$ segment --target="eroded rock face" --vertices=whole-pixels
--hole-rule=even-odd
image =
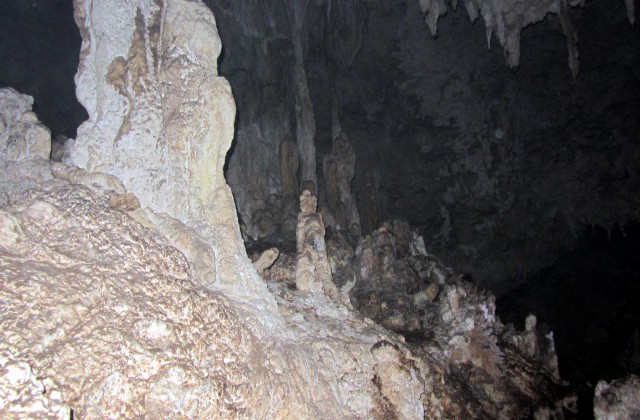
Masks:
[[[7,354],[5,348],[0,356],[0,415],[6,418],[18,418],[22,417],[37,418],[58,418],[62,419],[71,418],[70,407],[60,400],[61,395],[50,380],[36,377],[28,363],[24,361],[14,360],[11,354]]]
[[[53,414],[64,415],[71,409],[79,417],[162,417],[180,415],[193,418],[240,417],[322,418],[366,417],[389,410],[421,416],[425,377],[399,339],[324,299],[278,301],[289,306],[277,315],[200,286],[199,271],[154,228],[144,227],[121,208],[113,205],[113,194],[127,194],[111,175],[91,173],[64,165],[32,161],[49,174],[39,181],[39,187],[18,183],[0,213],[0,298],[3,303],[0,349],[0,392],[7,397],[0,406],[0,413],[19,416]],[[395,348],[392,354],[370,351],[375,344],[382,341]],[[393,384],[398,383],[406,392],[399,394]],[[187,226],[182,226],[184,236],[193,234]]]

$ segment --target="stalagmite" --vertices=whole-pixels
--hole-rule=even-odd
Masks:
[[[332,298],[337,298],[337,290],[333,282],[324,239],[325,231],[324,223],[321,214],[316,212],[317,200],[308,190],[304,190],[300,198],[300,212],[297,227],[296,284],[299,291],[315,293],[322,292]]]
[[[202,2],[178,0],[121,2],[121,6],[114,8],[111,3],[98,0],[75,0],[75,16],[83,38],[80,65],[76,78],[78,98],[87,110],[89,118],[78,130],[78,137],[70,148],[70,163],[92,171],[101,171],[117,175],[128,189],[139,198],[141,205],[180,220],[199,233],[214,251],[217,277],[207,283],[262,300],[261,284],[244,250],[232,195],[223,175],[225,157],[233,138],[235,106],[228,82],[217,74],[217,58],[222,48],[214,17]]]

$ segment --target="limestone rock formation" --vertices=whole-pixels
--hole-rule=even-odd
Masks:
[[[565,388],[557,373],[557,365],[544,364],[554,356],[552,341],[544,350],[537,344],[533,344],[534,351],[522,343],[530,339],[537,343],[545,339],[536,329],[531,317],[528,322],[529,330],[518,332],[510,326],[505,327],[495,315],[495,298],[477,290],[475,286],[441,265],[435,257],[410,252],[409,243],[402,240],[407,225],[399,221],[388,225],[361,241],[355,260],[360,270],[351,294],[353,305],[362,315],[402,335],[413,354],[418,354],[421,365],[432,376],[425,381],[424,418],[561,418],[575,410],[576,397]],[[284,307],[294,308],[301,303],[295,293],[289,292],[297,281],[295,257],[284,254],[270,269],[265,270],[263,277]],[[337,234],[327,241],[331,262],[341,276],[346,274],[340,260],[350,258]],[[395,343],[384,342],[372,347],[372,353],[394,355],[401,349]],[[402,388],[402,383],[416,381],[407,373],[399,377],[394,373],[394,387],[380,382],[380,388]],[[319,301],[322,295],[310,294],[302,302]],[[384,412],[383,417],[406,417],[395,412]],[[416,278],[423,278],[416,287]],[[313,311],[318,311],[318,305],[313,305]],[[399,255],[398,248],[407,253]],[[372,257],[361,257],[371,252]]]
[[[515,2],[488,0],[464,0],[464,5],[470,19],[473,23],[480,15],[483,19],[486,30],[487,45],[489,49],[494,31],[505,52],[507,65],[511,68],[519,66],[520,57],[520,33],[522,29],[545,18],[547,14],[552,13],[558,15],[566,38],[569,57],[568,62],[574,78],[577,76],[579,70],[577,44],[578,39],[569,14],[570,5],[575,6],[577,2],[565,0],[524,0]],[[438,18],[447,13],[447,7],[444,0],[419,0],[421,10],[426,14],[426,21],[432,34],[436,35]],[[452,5],[456,8],[457,0]],[[628,18],[633,25],[632,17]],[[631,16],[633,15],[633,8],[631,8]]]
[[[296,272],[295,276],[297,290],[315,293],[322,292],[333,299],[337,299],[337,291],[332,279],[331,269],[329,264],[325,242],[325,228],[321,213],[317,213],[317,198],[308,190],[304,190],[300,198],[300,211],[298,218],[296,237]]]
[[[257,260],[252,263],[260,275],[266,269],[271,267],[279,256],[279,250],[275,247],[267,250],[263,252]]]
[[[201,287],[200,269],[192,264],[158,232],[167,230],[138,224],[136,211],[113,205],[113,194],[129,195],[112,175],[91,173],[61,164],[33,160],[26,170],[41,175],[37,180],[22,182],[21,166],[12,167],[13,189],[0,211],[0,298],[3,303],[0,349],[0,393],[5,396],[0,407],[2,414],[17,416],[55,414],[64,416],[71,408],[77,417],[184,416],[194,418],[231,417],[262,417],[305,418],[369,416],[389,410],[421,416],[425,378],[399,339],[324,299],[280,301],[280,315]],[[391,353],[370,350],[380,341],[395,348]],[[398,395],[395,383],[407,390]],[[186,226],[183,235],[193,235]]]
[[[232,137],[233,102],[226,84],[215,73],[219,43],[213,18],[198,0],[126,0],[116,8],[107,0],[76,0],[76,15],[85,40],[78,89],[91,115],[69,152],[84,168],[43,161],[40,148],[26,152],[29,124],[10,138],[21,147],[0,158],[0,396],[0,415],[17,417],[54,415],[86,417],[289,418],[483,418],[562,417],[574,400],[537,356],[546,353],[533,346],[534,324],[521,334],[507,329],[496,318],[493,296],[481,292],[428,253],[423,239],[405,222],[390,222],[363,240],[354,251],[338,231],[326,242],[337,248],[327,253],[322,218],[317,212],[315,198],[306,190],[301,200],[299,255],[282,255],[270,269],[265,262],[262,282],[242,247],[233,201],[223,176],[224,157]],[[348,303],[325,298],[334,295],[332,265],[340,270],[341,293],[350,290],[359,312],[350,310]],[[301,274],[310,279],[312,294],[294,290]],[[292,11],[298,28],[303,9]],[[355,256],[355,271],[345,268]]]
[[[51,135],[49,129],[40,123],[36,115],[32,112],[33,98],[27,95],[23,95],[11,88],[0,89],[0,161],[10,160],[15,161],[37,158],[48,159],[51,151]]]
[[[404,335],[417,353],[430,356],[447,366],[450,375],[468,378],[453,395],[440,395],[440,401],[448,406],[448,414],[455,413],[461,418],[514,418],[532,416],[564,418],[563,410],[576,411],[576,396],[564,391],[559,375],[552,334],[542,335],[536,329],[534,316],[527,319],[527,329],[523,332],[516,332],[511,326],[504,327],[495,314],[495,298],[477,290],[475,286],[443,267],[437,259],[421,252],[411,252],[409,245],[416,242],[405,223],[396,221],[385,226],[362,240],[356,253],[356,265],[359,269],[357,282],[352,293],[352,301],[358,310],[390,329]],[[463,402],[459,396],[465,392],[484,396],[484,402]],[[545,404],[549,399],[555,401],[551,406]]]
[[[327,208],[322,210],[326,220],[330,220],[334,223],[327,222],[327,226],[331,226],[348,233],[355,239],[359,239],[361,232],[360,218],[354,197],[352,193],[351,184],[354,176],[356,161],[356,156],[346,134],[343,132],[334,139],[332,153],[324,156],[323,163],[323,169],[326,192],[325,193]]]
[[[301,35],[303,62],[316,128],[316,163],[331,153],[333,140],[340,131],[346,132],[358,160],[352,185],[365,235],[380,227],[384,219],[405,218],[425,237],[427,248],[449,266],[470,274],[477,283],[502,295],[512,285],[553,262],[560,250],[572,247],[585,226],[596,224],[611,227],[614,223],[637,218],[640,200],[636,194],[639,150],[637,139],[638,79],[631,70],[639,67],[637,28],[628,25],[623,1],[586,1],[584,7],[570,7],[571,21],[579,35],[580,57],[585,69],[574,82],[566,66],[566,47],[561,23],[555,13],[521,31],[522,40],[521,65],[516,72],[505,69],[502,47],[487,51],[483,22],[469,25],[464,5],[480,6],[480,2],[458,2],[457,13],[451,10],[452,1],[439,2],[449,9],[446,18],[438,20],[439,39],[431,41],[418,1],[297,1],[270,2],[206,0],[216,14],[220,34],[227,47],[219,69],[231,82],[238,107],[236,142],[226,171],[249,239],[272,232],[284,210],[277,207],[282,195],[278,145],[288,136],[297,147],[294,75],[293,7],[304,8]],[[491,10],[508,12],[505,17],[495,16],[493,34],[498,35],[498,21],[510,22],[524,4],[549,5],[554,2],[491,2]],[[319,164],[317,192],[321,211],[326,210],[324,177]]]
[[[36,418],[52,418],[67,419],[71,418],[71,411],[68,405],[60,400],[61,394],[55,387],[51,380],[36,377],[27,362],[14,360],[11,355],[2,353],[0,357],[0,415],[4,418],[19,418],[23,417]]]
[[[292,263],[288,280],[269,279],[267,287],[278,308],[277,312],[238,299],[233,293],[213,291],[199,275],[209,276],[194,254],[182,253],[170,243],[181,243],[186,252],[199,249],[187,240],[197,234],[179,222],[140,215],[136,199],[115,176],[38,160],[5,162],[2,185],[5,199],[0,209],[0,299],[3,303],[0,349],[3,366],[0,393],[11,398],[1,412],[20,417],[50,413],[64,414],[70,409],[79,417],[260,417],[303,418],[492,416],[497,414],[494,401],[501,400],[505,414],[530,413],[535,406],[554,410],[553,403],[564,398],[552,382],[541,389],[529,387],[533,377],[507,370],[502,377],[491,368],[503,365],[495,343],[492,307],[468,285],[453,286],[446,301],[432,303],[440,320],[430,324],[439,339],[428,345],[405,344],[405,339],[318,293],[300,294],[289,286],[296,281],[295,258],[277,260]],[[300,204],[305,215],[314,214],[316,200],[307,192]],[[410,238],[406,224],[395,223],[399,238]],[[426,258],[406,243],[398,247],[409,255]],[[499,384],[490,401],[478,404],[493,384]],[[478,330],[479,337],[467,344],[466,333]],[[509,366],[520,366],[524,362],[516,354]],[[265,268],[265,279],[279,268]],[[31,381],[29,371],[45,385]],[[471,374],[477,381],[460,379]]]
[[[376,294],[377,306],[385,302],[389,305],[401,296],[403,300],[410,301],[415,298],[420,300],[425,293],[433,297],[434,286],[444,285],[447,279],[453,275],[451,269],[444,267],[436,257],[427,255],[422,238],[415,232],[410,229],[406,221],[396,220],[385,224],[377,230],[360,241],[355,251],[354,265],[358,281],[351,292],[351,297],[356,301],[367,301],[372,298],[371,293]]]
[[[209,279],[207,283],[258,299],[263,299],[262,285],[244,251],[231,192],[224,179],[223,170],[226,154],[233,137],[235,107],[229,85],[225,79],[217,76],[217,60],[221,46],[214,17],[202,2],[179,0],[140,0],[123,2],[117,9],[109,2],[98,0],[76,0],[75,14],[83,39],[80,65],[76,79],[79,99],[88,111],[89,119],[78,129],[78,136],[71,148],[69,162],[91,171],[107,172],[118,176],[129,191],[137,196],[142,206],[182,221],[199,234],[215,255],[216,278]]]
[[[640,418],[640,378],[634,374],[629,376],[608,382],[604,381],[599,381],[595,389],[594,406],[594,416],[596,420],[610,420],[635,419]]]
[[[311,192],[317,196],[316,151],[315,141],[316,137],[316,124],[313,106],[310,97],[307,74],[304,61],[305,51],[308,47],[304,41],[306,33],[305,24],[307,10],[310,0],[286,2],[292,37],[294,62],[291,74],[291,84],[293,91],[295,116],[296,138],[300,159],[300,185],[302,189],[313,185]]]

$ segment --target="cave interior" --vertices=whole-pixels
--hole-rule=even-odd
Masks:
[[[576,35],[580,69],[575,68],[561,12],[548,14],[517,30],[517,53],[501,45],[498,33],[488,33],[482,18],[471,21],[462,4],[448,3],[435,28],[417,0],[288,0],[269,2],[253,0],[204,0],[215,15],[223,45],[218,72],[230,81],[237,108],[234,143],[226,159],[225,176],[233,191],[248,253],[277,245],[282,249],[294,249],[296,204],[303,187],[316,192],[329,234],[340,232],[353,245],[389,220],[404,219],[424,237],[426,250],[497,296],[497,311],[503,321],[521,325],[529,312],[554,333],[562,377],[578,385],[588,395],[597,379],[612,379],[631,373],[640,374],[640,38],[637,25],[630,24],[624,1],[588,0],[568,11]],[[52,133],[53,142],[61,147],[88,116],[74,95],[80,40],[70,0],[1,0],[0,5],[0,87],[12,87],[35,98],[35,112]]]

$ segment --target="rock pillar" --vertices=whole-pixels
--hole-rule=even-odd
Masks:
[[[316,293],[322,291],[331,298],[337,298],[337,289],[333,282],[324,239],[325,231],[322,215],[316,212],[317,199],[306,189],[300,197],[300,212],[298,216],[297,231],[297,243],[296,286],[299,291]]]
[[[230,289],[259,296],[263,287],[244,250],[233,199],[223,174],[225,157],[233,138],[235,105],[228,81],[218,76],[217,59],[222,48],[214,16],[202,1],[174,0],[74,0],[75,18],[83,38],[79,69],[76,76],[77,96],[88,112],[89,120],[81,125],[67,162],[92,171],[106,172],[117,176],[140,200],[141,205],[180,220],[201,234],[216,254],[216,278],[210,282]]]

